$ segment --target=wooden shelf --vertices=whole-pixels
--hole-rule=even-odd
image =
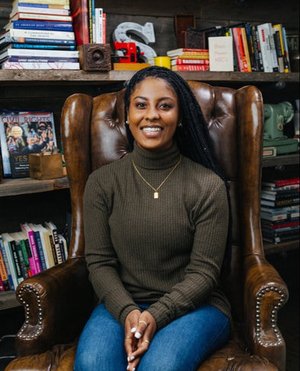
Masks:
[[[300,240],[298,239],[299,240],[290,241],[278,244],[273,244],[265,242],[264,243],[264,250],[266,255],[268,255],[276,253],[287,252],[287,251],[299,249],[300,244]]]
[[[15,293],[15,291],[6,291],[4,292],[0,292],[0,310],[3,310],[13,308],[21,305],[17,300]]]
[[[296,154],[291,154],[272,157],[267,157],[262,159],[262,167],[275,167],[289,165],[296,165],[300,163],[300,160],[299,153],[294,153]]]
[[[104,84],[106,83],[126,81],[132,77],[135,71],[111,71],[106,73],[94,72],[87,72],[80,70],[66,71],[68,70],[0,70],[0,85],[25,85],[23,84],[37,85],[52,84],[59,85],[78,84],[79,81],[82,84],[97,85],[100,83]],[[199,80],[205,82],[220,82],[253,83],[276,83],[280,82],[284,83],[299,82],[299,73],[275,73],[255,72],[251,73],[233,72],[178,72],[182,77],[188,80]]]
[[[69,183],[67,177],[63,177],[55,179],[47,180],[37,180],[30,178],[8,179],[3,179],[0,185],[0,197],[13,196],[17,195],[37,193],[50,191],[62,189],[69,188]]]

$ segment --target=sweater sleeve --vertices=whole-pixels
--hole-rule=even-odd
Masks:
[[[206,195],[200,199],[192,213],[192,217],[194,221],[195,231],[193,245],[189,264],[185,270],[185,275],[182,281],[173,286],[170,292],[165,294],[156,302],[149,307],[148,310],[156,320],[158,328],[165,326],[174,319],[198,307],[208,299],[218,284],[220,273],[225,251],[228,229],[229,211],[225,184],[220,181],[210,185]]]
[[[89,273],[89,277],[96,294],[100,301],[104,302],[106,307],[114,316],[118,320],[124,324],[127,314],[134,309],[139,309],[126,289],[121,281],[118,273],[119,263],[110,238],[110,230],[108,222],[110,205],[107,198],[96,176],[92,174],[89,178],[86,185],[84,196],[84,223],[85,245],[85,255]]]

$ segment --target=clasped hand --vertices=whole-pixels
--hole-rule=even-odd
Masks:
[[[142,313],[138,310],[132,310],[127,316],[125,322],[125,340],[124,338],[126,352],[128,357],[128,365],[127,370],[133,371],[137,369],[136,368],[142,356],[148,349],[151,341],[156,331],[156,322],[153,316],[147,311],[143,311]]]

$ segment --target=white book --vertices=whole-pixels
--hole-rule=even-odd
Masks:
[[[18,70],[27,69],[32,69],[49,70],[53,69],[64,70],[79,70],[80,68],[80,64],[76,62],[12,62],[6,61],[2,64],[1,68],[4,69],[20,69]]]
[[[69,10],[65,9],[52,8],[34,7],[30,7],[20,6],[16,5],[16,6],[12,8],[12,10],[10,14],[10,18],[14,17],[16,13],[28,13],[43,14],[56,15],[60,15],[69,16],[70,12]]]
[[[15,56],[37,57],[52,57],[71,58],[79,58],[79,52],[77,51],[60,50],[38,49],[15,49],[9,48],[0,53],[0,60],[6,57]]]
[[[65,32],[67,31],[61,31],[41,30],[11,29],[6,33],[11,37],[17,37],[39,39],[48,39],[75,40],[75,35],[73,31]]]
[[[209,51],[209,57],[210,71],[234,71],[233,54],[233,40],[231,36],[222,36],[218,37],[208,37]]]
[[[264,72],[273,72],[273,66],[270,48],[269,37],[269,27],[268,23],[264,23],[257,26],[257,28],[259,40],[261,51],[264,70]]]
[[[275,32],[274,31],[271,23],[267,23],[268,25],[269,30],[268,37],[269,43],[270,45],[271,61],[273,72],[279,72],[279,68],[278,61],[275,44],[274,35]]]
[[[103,24],[103,8],[95,8],[95,43],[104,43]]]

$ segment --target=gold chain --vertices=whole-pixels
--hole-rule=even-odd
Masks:
[[[132,163],[134,168],[137,173],[146,184],[154,191],[154,196],[153,194],[154,199],[158,199],[159,197],[159,190],[164,184],[171,175],[179,165],[181,161],[181,155],[179,159],[179,160],[172,169],[166,177],[160,184],[157,188],[153,187],[142,175],[138,169],[134,161],[132,159]]]

